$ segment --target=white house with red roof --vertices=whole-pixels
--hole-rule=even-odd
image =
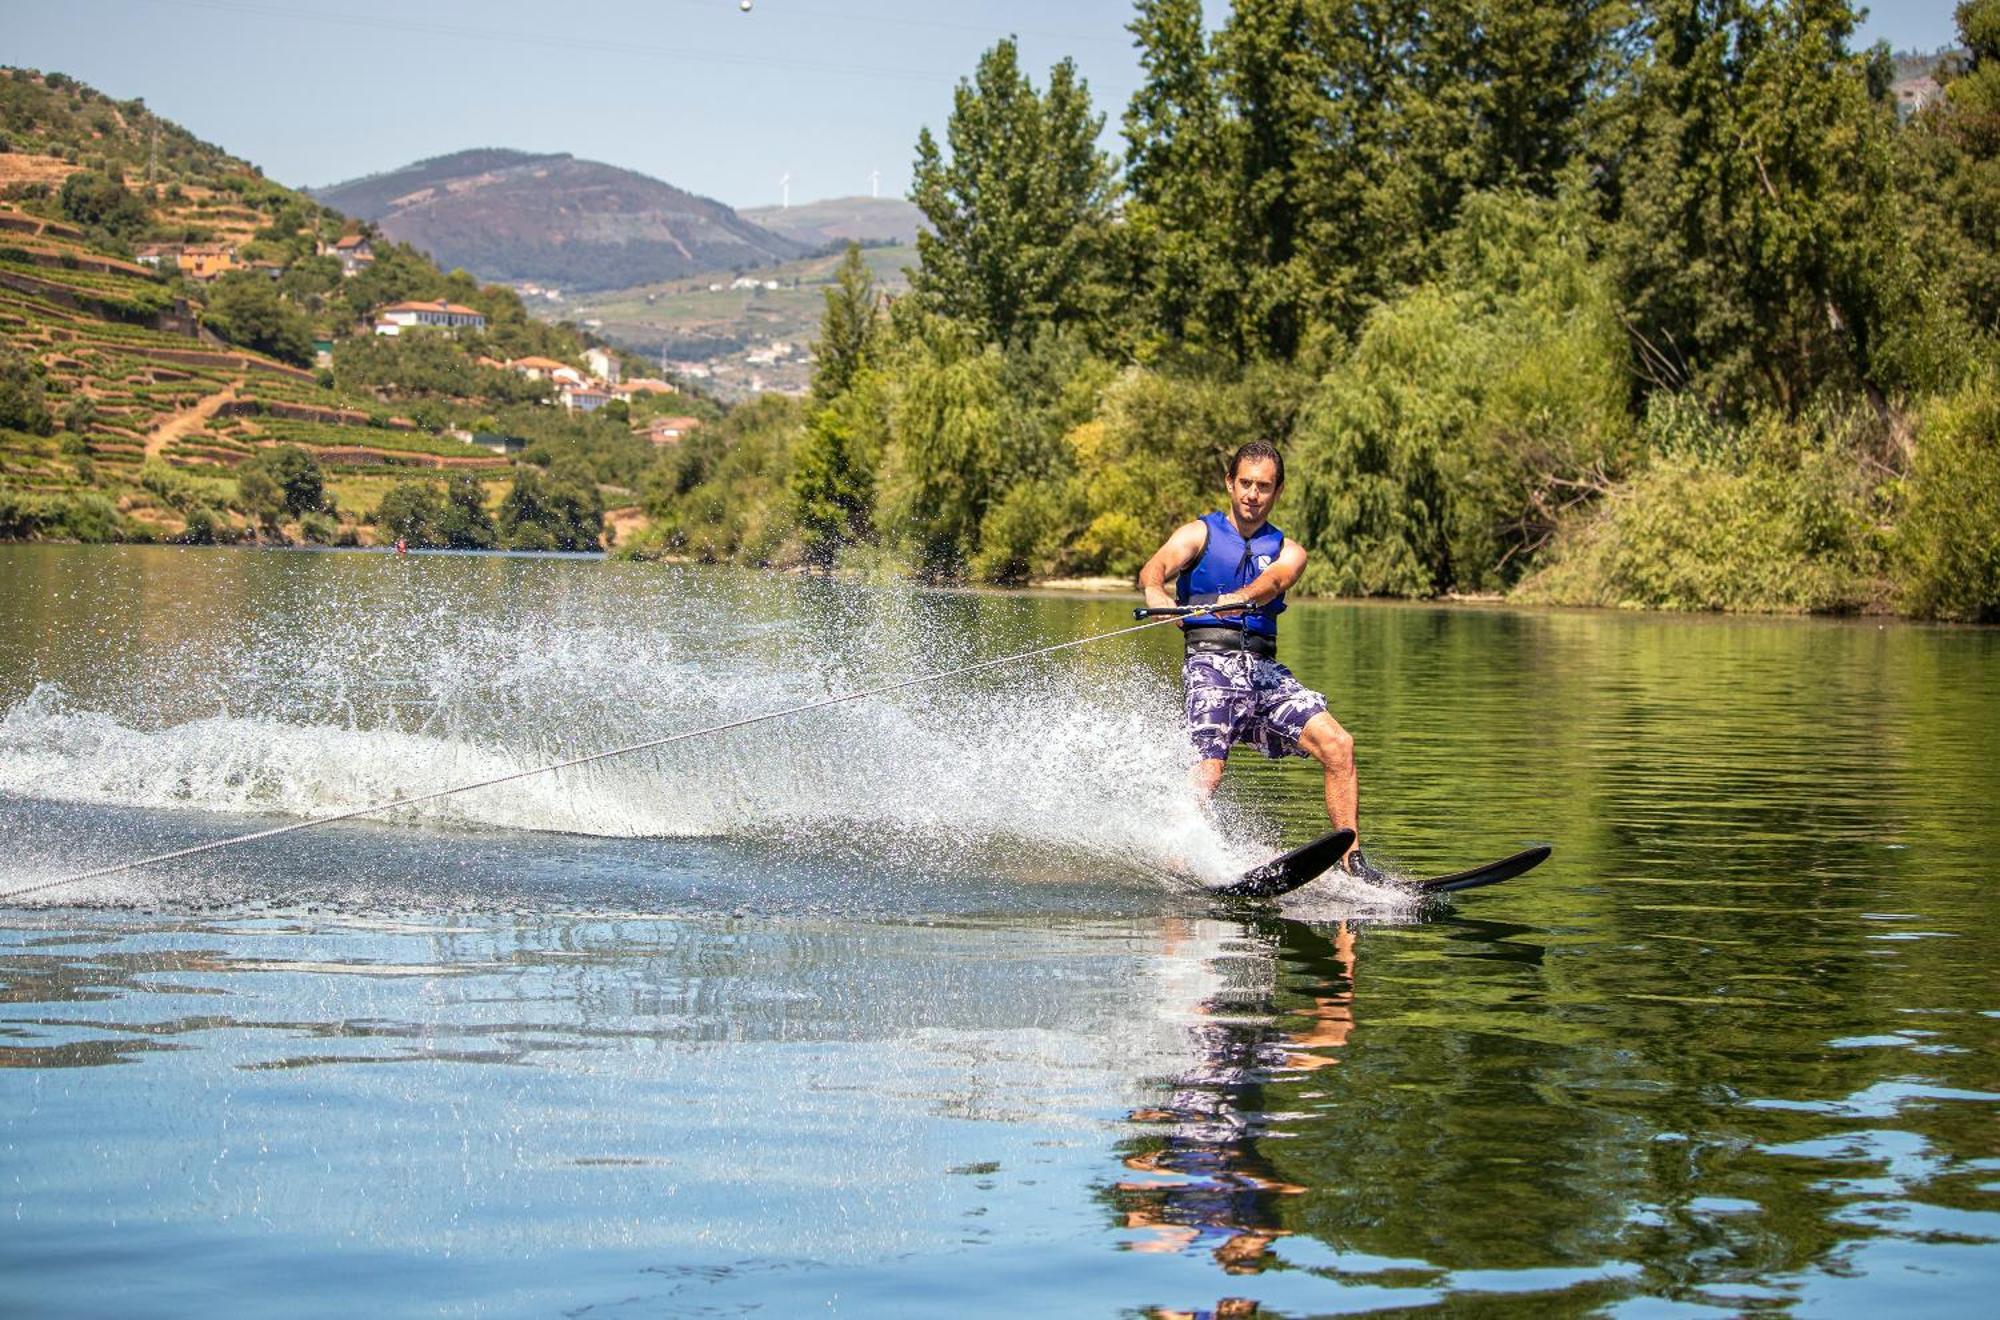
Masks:
[[[410,327],[430,327],[454,332],[466,328],[484,330],[487,323],[485,316],[475,309],[440,299],[436,301],[405,301],[382,307],[376,314],[375,330],[376,334],[393,336]]]
[[[318,255],[335,257],[341,264],[343,277],[351,277],[373,264],[375,259],[369,238],[361,234],[346,234],[331,244],[319,244]]]
[[[653,445],[661,447],[678,444],[702,425],[700,419],[692,417],[657,417],[648,424],[646,435]]]

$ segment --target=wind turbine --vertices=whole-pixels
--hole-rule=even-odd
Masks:
[[[879,198],[879,192],[880,170],[872,170],[870,175],[871,187],[871,197],[875,198]]]
[[[789,209],[789,186],[792,176],[788,171],[780,177],[779,184],[781,191],[781,209]]]

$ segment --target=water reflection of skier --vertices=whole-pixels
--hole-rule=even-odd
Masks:
[[[1271,933],[1245,929],[1236,949],[1251,943],[1262,957],[1229,959],[1238,984],[1189,1006],[1197,1019],[1188,1029],[1197,1054],[1196,1065],[1176,1079],[1167,1105],[1132,1112],[1134,1122],[1168,1125],[1165,1135],[1145,1138],[1123,1163],[1136,1177],[1119,1182],[1113,1193],[1128,1228],[1145,1231],[1135,1250],[1155,1252],[1209,1251],[1227,1273],[1256,1274],[1269,1264],[1271,1243],[1288,1231],[1281,1227],[1280,1199],[1307,1190],[1283,1179],[1255,1146],[1266,1127],[1264,1088],[1271,1076],[1331,1066],[1354,1030],[1353,995],[1355,947],[1352,933],[1343,922],[1330,939],[1299,926],[1287,926],[1287,955],[1295,958],[1318,943],[1328,978],[1310,994],[1303,1029],[1287,1032],[1276,1026],[1276,942]],[[1170,937],[1170,955],[1182,946]]]

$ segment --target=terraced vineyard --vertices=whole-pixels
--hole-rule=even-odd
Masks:
[[[33,361],[51,412],[64,422],[57,434],[43,436],[0,428],[0,533],[25,510],[91,506],[107,519],[120,514],[144,533],[176,537],[186,527],[187,490],[234,497],[233,470],[267,447],[295,444],[313,454],[341,499],[343,524],[352,527],[392,483],[423,471],[506,475],[508,461],[457,440],[424,433],[373,397],[335,392],[308,372],[238,349],[160,327],[193,320],[165,282],[142,268],[93,252],[66,227],[35,222],[0,206],[0,334],[9,348]],[[227,530],[236,535],[250,530],[246,516],[230,512]],[[196,485],[175,489],[159,472],[180,471]]]

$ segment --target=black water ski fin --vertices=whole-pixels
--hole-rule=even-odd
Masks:
[[[1539,845],[1500,860],[1459,872],[1417,882],[1412,887],[1421,894],[1432,895],[1461,891],[1499,883],[1518,876],[1538,866],[1551,855],[1552,849],[1545,845]]]
[[[1205,888],[1209,896],[1225,899],[1272,899],[1290,892],[1313,880],[1335,866],[1353,844],[1355,836],[1351,829],[1336,830],[1246,871],[1235,880]]]

